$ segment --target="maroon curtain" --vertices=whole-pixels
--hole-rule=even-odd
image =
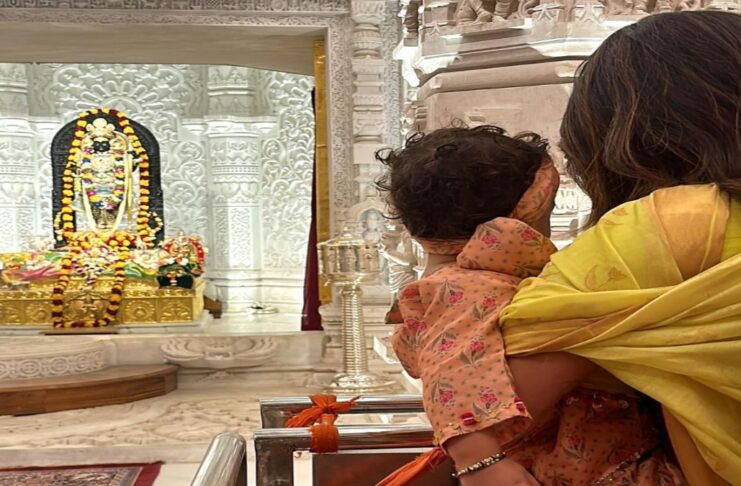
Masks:
[[[306,263],[304,294],[304,304],[302,314],[301,331],[317,330],[322,330],[321,319],[318,311],[320,304],[319,293],[318,262],[318,257],[316,248],[317,242],[316,211],[316,143],[315,145],[312,183],[311,212],[310,230],[309,234]],[[316,116],[315,95],[314,90],[312,93],[312,104]]]

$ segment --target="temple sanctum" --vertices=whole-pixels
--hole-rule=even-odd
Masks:
[[[386,169],[375,153],[403,146],[412,134],[450,127],[495,124],[511,134],[532,130],[547,139],[560,182],[550,219],[551,239],[557,249],[568,247],[588,221],[593,203],[567,173],[558,131],[580,66],[612,33],[648,17],[689,10],[741,12],[739,0],[48,0],[0,0],[0,485],[223,486],[372,485],[433,446],[433,432],[423,409],[422,382],[403,369],[391,343],[401,291],[422,277],[429,254],[392,213],[376,183]],[[456,485],[449,460],[410,485]],[[288,428],[285,420],[315,406],[316,418]],[[321,426],[338,436],[318,446]]]

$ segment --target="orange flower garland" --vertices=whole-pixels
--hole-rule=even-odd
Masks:
[[[63,174],[61,209],[55,217],[55,226],[58,240],[68,242],[69,249],[61,261],[61,271],[52,293],[52,322],[54,327],[96,327],[105,326],[114,321],[119,311],[123,296],[126,264],[129,258],[129,250],[143,242],[148,249],[154,247],[156,233],[164,226],[160,217],[150,212],[150,163],[148,155],[127,117],[123,113],[113,109],[92,109],[81,114],[78,118]],[[139,206],[136,218],[136,234],[131,234],[124,231],[117,231],[101,239],[89,233],[76,233],[73,204],[75,198],[74,175],[79,166],[82,142],[86,134],[87,118],[101,113],[115,116],[120,127],[139,161]],[[94,246],[104,246],[115,254],[116,258],[112,266],[114,278],[105,312],[101,318],[72,322],[64,321],[64,294],[69,284],[73,267],[80,259],[84,251],[90,250]],[[149,223],[153,219],[156,227],[151,227]],[[94,237],[97,241],[90,241]]]
[[[154,236],[157,231],[153,231],[149,224],[151,216],[149,202],[150,204],[150,186],[149,157],[141,143],[129,121],[124,114],[115,110],[110,110],[110,113],[116,115],[119,121],[119,125],[127,136],[136,154],[140,161],[138,166],[139,170],[139,207],[136,219],[137,227],[136,225],[137,232],[146,245],[150,248],[154,246]]]
[[[136,246],[138,237],[125,232],[116,232],[102,242],[95,242],[98,246],[103,245],[114,252],[116,259],[112,266],[114,277],[107,305],[102,318],[80,321],[64,321],[64,294],[70,282],[73,265],[79,261],[82,251],[92,248],[93,244],[90,233],[79,233],[73,237],[69,250],[61,260],[61,268],[59,277],[53,289],[52,296],[52,323],[55,328],[64,327],[97,327],[106,326],[115,320],[121,305],[125,280],[125,269],[129,256],[129,248]]]
[[[61,261],[61,265],[60,274],[53,288],[52,297],[52,310],[51,314],[52,320],[53,327],[64,327],[64,319],[63,315],[64,307],[64,293],[70,281],[72,266],[76,258],[80,251],[80,247],[74,246],[70,251],[65,254]]]

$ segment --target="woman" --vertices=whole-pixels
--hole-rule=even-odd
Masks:
[[[511,304],[500,313],[508,362],[518,394],[540,426],[517,444],[498,444],[496,430],[502,423],[454,437],[444,445],[457,466],[476,471],[461,477],[462,486],[525,485],[569,486],[604,484],[663,486],[686,484],[671,463],[672,447],[689,486],[741,485],[741,189],[741,16],[720,12],[686,12],[650,16],[610,36],[580,70],[560,131],[570,173],[593,201],[592,228],[577,238],[572,246],[554,255],[539,277],[524,281]],[[646,419],[646,435],[662,418],[648,414],[646,395],[660,404],[670,437],[661,448],[655,440],[635,447],[610,441],[626,427],[621,410]],[[437,457],[431,453],[391,480],[408,479]],[[610,467],[602,477],[584,468],[606,453]],[[606,376],[594,373],[594,363],[610,373]],[[559,471],[571,472],[571,479],[559,477]],[[629,435],[639,438],[645,431],[633,430]],[[578,384],[584,387],[561,398]],[[501,458],[504,448],[512,458]]]
[[[561,126],[562,147],[568,159],[568,172],[593,201],[592,226],[572,246],[555,255],[539,277],[525,282],[502,317],[508,356],[564,351],[589,359],[628,385],[660,403],[673,449],[690,486],[741,484],[741,232],[741,15],[721,12],[684,12],[650,16],[611,35],[581,68]],[[518,390],[538,386],[518,372],[518,358],[509,358]],[[569,378],[576,380],[583,372],[576,368]],[[496,480],[493,466],[489,480]]]

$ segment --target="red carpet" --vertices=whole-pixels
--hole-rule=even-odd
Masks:
[[[0,486],[138,486],[152,486],[160,471],[161,463],[152,464],[130,464],[108,465],[76,466],[40,468],[28,468],[0,470]]]

